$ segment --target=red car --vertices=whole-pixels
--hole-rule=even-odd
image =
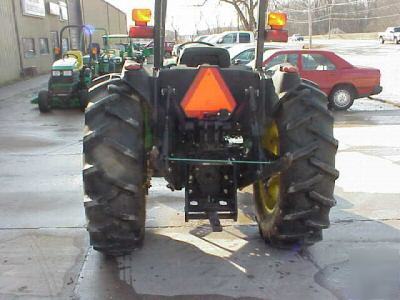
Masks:
[[[297,67],[302,78],[312,81],[320,86],[322,91],[328,95],[331,107],[337,110],[345,110],[352,106],[355,98],[360,98],[378,94],[383,90],[380,84],[380,70],[372,68],[354,66],[331,51],[319,50],[269,50],[264,53],[264,66],[267,72],[275,66],[284,63],[289,63]]]
[[[172,52],[175,44],[175,42],[167,42],[167,40],[164,44],[164,48],[165,54],[166,57],[170,57],[172,56]],[[150,41],[145,47],[146,49],[153,48],[154,48],[154,41]]]

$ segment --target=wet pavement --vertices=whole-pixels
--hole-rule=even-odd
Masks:
[[[398,180],[400,163],[400,110],[388,104],[366,100],[351,111],[335,114],[336,123],[335,134],[341,143],[337,158],[337,167],[341,173],[335,192],[338,204],[331,212],[331,228],[325,231],[323,241],[307,249],[276,250],[261,241],[254,221],[251,188],[239,193],[240,214],[238,223],[225,221],[223,233],[212,233],[206,222],[183,222],[183,192],[170,192],[162,179],[155,179],[148,199],[146,240],[144,247],[131,255],[113,259],[106,258],[89,247],[82,202],[81,158],[83,114],[75,110],[57,111],[44,115],[28,101],[40,86],[45,87],[47,81],[44,76],[27,87],[19,83],[10,90],[0,90],[0,299],[278,299],[398,299],[400,294],[400,187]]]

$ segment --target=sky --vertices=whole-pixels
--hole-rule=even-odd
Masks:
[[[221,3],[217,0],[208,0],[206,4],[202,7],[197,7],[193,6],[203,3],[205,0],[168,0],[167,25],[167,29],[171,30],[174,28],[182,35],[196,34],[196,30],[203,30],[209,28],[220,26],[222,27],[232,25],[237,27],[237,18],[234,9],[229,5]],[[154,11],[154,1],[150,0],[105,0],[127,13],[128,17],[128,23],[131,19],[131,10],[134,8],[150,8]]]

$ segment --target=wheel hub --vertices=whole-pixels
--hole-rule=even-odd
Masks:
[[[344,107],[348,105],[351,101],[351,96],[349,92],[345,90],[339,90],[335,93],[334,98],[335,104],[340,107]]]

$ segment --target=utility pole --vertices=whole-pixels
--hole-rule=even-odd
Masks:
[[[331,22],[332,8],[330,5],[328,9],[329,11],[329,15],[328,30],[328,39],[332,38],[331,37]]]
[[[311,0],[308,0],[308,20],[309,42],[309,49],[313,48],[312,47],[312,17],[311,4]]]

